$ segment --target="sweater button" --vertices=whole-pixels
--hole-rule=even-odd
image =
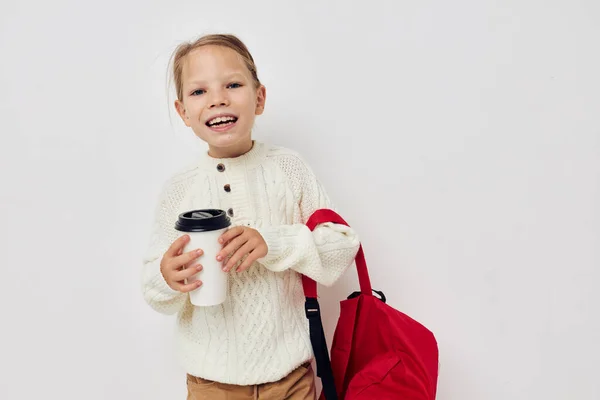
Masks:
[[[232,208],[229,208],[228,210],[228,214],[231,218],[232,217],[234,216],[234,212]]]
[[[223,172],[225,171],[225,167],[224,164],[221,163],[217,165],[217,169],[219,172]]]
[[[229,184],[225,184],[227,185],[224,185],[224,190],[227,192],[231,192],[231,188]]]

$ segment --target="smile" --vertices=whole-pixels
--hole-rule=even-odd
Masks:
[[[237,122],[238,118],[232,115],[225,115],[223,116],[218,116],[211,119],[206,122],[206,125],[211,128],[222,128],[233,125]]]

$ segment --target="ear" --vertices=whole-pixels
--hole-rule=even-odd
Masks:
[[[266,100],[266,90],[265,86],[261,85],[260,86],[257,90],[256,106],[255,113],[257,115],[261,115],[264,111]]]
[[[179,100],[175,100],[175,107],[179,115],[183,121],[186,126],[189,127],[191,126],[190,120],[186,110],[183,103]]]

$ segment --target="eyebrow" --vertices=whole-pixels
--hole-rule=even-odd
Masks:
[[[231,80],[235,78],[241,78],[246,79],[246,78],[243,73],[238,72],[234,72],[227,75],[226,75],[224,80]],[[202,80],[192,80],[187,82],[190,85],[204,85],[206,82]]]

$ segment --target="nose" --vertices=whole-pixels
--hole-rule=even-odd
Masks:
[[[227,96],[226,91],[220,90],[216,90],[218,91],[213,91],[208,105],[211,109],[213,108],[227,106],[229,105],[229,100]]]

